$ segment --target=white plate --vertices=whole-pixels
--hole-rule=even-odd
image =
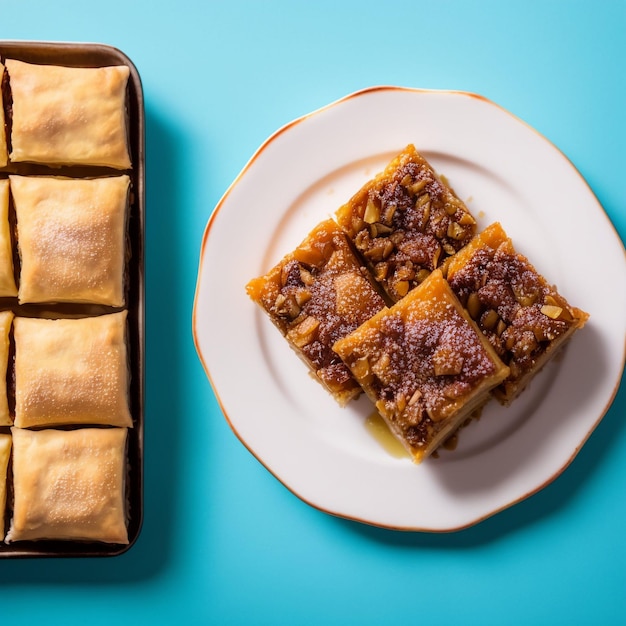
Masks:
[[[447,531],[467,527],[515,503],[544,487],[566,468],[610,406],[622,378],[626,332],[626,265],[623,247],[603,209],[577,170],[552,144],[514,116],[485,99],[474,94],[381,87],[360,91],[281,128],[260,147],[217,205],[204,233],[193,319],[195,344],[227,421],[243,443],[270,472],[304,501],[329,513],[383,527],[430,531]],[[408,143],[413,143],[466,201],[482,228],[498,219],[518,247],[573,305],[590,312],[590,321],[573,339],[557,363],[549,364],[508,410],[492,401],[480,418],[462,431],[458,447],[418,466],[405,457],[392,455],[365,425],[373,409],[365,397],[342,410],[314,380],[261,310],[246,297],[246,281],[263,273],[297,245],[317,223],[330,215]]]

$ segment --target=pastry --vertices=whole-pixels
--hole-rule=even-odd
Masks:
[[[8,77],[4,65],[0,62],[0,78],[1,82],[0,101],[0,167],[5,167],[8,163],[8,151],[6,131],[5,108],[6,96],[8,88]]]
[[[126,444],[127,430],[123,428],[86,428],[66,431],[49,429],[35,431],[12,428],[13,448],[13,490],[14,498],[13,515],[6,542],[41,539],[94,541],[124,544],[128,543],[125,506]]]
[[[127,361],[126,332],[126,310],[106,315],[73,319],[43,319],[16,317],[14,321],[15,356],[15,426],[22,427],[83,424],[122,426],[132,426],[128,400],[129,375]]]
[[[17,294],[17,290],[14,273],[13,254],[13,248],[9,218],[9,182],[6,178],[0,181],[0,297],[15,297]]]
[[[588,313],[569,305],[565,298],[541,276],[527,258],[516,252],[513,243],[498,222],[488,227],[452,259],[448,266],[447,277],[451,287],[501,358],[510,367],[510,376],[494,390],[494,394],[502,404],[509,404],[527,385],[536,374],[588,319]]]
[[[101,304],[116,307],[123,306],[125,301],[124,286],[127,212],[130,178],[125,175],[90,179],[80,179],[40,176],[9,176],[17,222],[17,240],[21,264],[18,299],[20,303],[66,302]]]
[[[11,143],[10,161],[62,165],[104,166],[119,169],[127,169],[132,167],[128,147],[126,97],[129,68],[125,66],[82,68],[32,64],[8,58],[6,64],[12,98]]]
[[[14,314],[10,311],[2,311],[0,314],[0,426],[6,426],[12,424],[9,407],[7,392],[7,373],[10,349],[10,333]]]
[[[336,220],[363,257],[373,275],[393,301],[397,301],[426,278],[431,271],[441,266],[473,237],[477,224],[465,205],[413,146],[409,146],[393,159],[381,173],[367,183],[344,205],[336,213]]]
[[[440,270],[435,270],[417,287],[392,307],[379,312],[352,333],[336,343],[333,348],[350,369],[376,407],[391,431],[406,448],[416,464],[425,459],[490,397],[490,390],[505,379],[509,371],[455,297]]]
[[[317,226],[294,251],[287,255],[266,274],[249,282],[247,286],[248,295],[259,304],[296,352],[342,406],[362,391],[347,368],[333,351],[332,346],[337,340],[351,332],[385,306],[384,300],[373,286],[364,269],[353,253],[343,233],[330,218]]]
[[[11,436],[7,434],[0,434],[0,533],[4,538],[5,526],[5,515],[7,495],[7,470],[11,451],[12,441]]]

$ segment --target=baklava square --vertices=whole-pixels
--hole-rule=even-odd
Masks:
[[[0,297],[15,297],[17,294],[13,258],[13,246],[9,216],[9,203],[10,199],[9,180],[3,178],[0,182]]]
[[[12,99],[11,142],[10,161],[60,165],[104,166],[119,169],[131,168],[128,142],[126,96],[129,71],[128,66],[117,66],[85,68],[32,64],[8,58],[5,62],[8,73]]]
[[[14,320],[15,364],[15,426],[22,428],[45,426],[86,424],[120,426],[132,426],[128,397],[129,381],[126,338],[126,311],[103,315],[73,319],[43,319],[17,316]]]
[[[0,434],[0,533],[4,539],[5,527],[5,516],[7,496],[7,471],[11,452],[12,442],[11,436],[7,434]]]
[[[382,310],[352,333],[335,344],[334,349],[350,369],[376,407],[391,431],[406,448],[415,462],[423,461],[490,397],[490,390],[505,379],[509,371],[455,297],[440,270],[435,270],[417,287],[391,308]]]
[[[500,224],[496,222],[477,235],[471,243],[450,260],[447,271],[447,278],[453,290],[501,358],[510,367],[510,375],[493,393],[501,403],[508,404],[523,390],[537,373],[588,319],[588,314],[570,304],[535,268],[526,257],[516,251],[513,243]]]
[[[385,170],[368,182],[344,205],[336,213],[336,220],[363,257],[375,278],[395,303],[427,277],[431,271],[441,266],[473,237],[476,230],[476,221],[465,205],[413,145],[409,145],[386,166]]]
[[[126,231],[130,180],[127,175],[87,179],[39,176],[9,176],[17,223],[17,241],[21,266],[19,277],[18,299],[20,303],[68,302],[101,304],[116,307],[123,306],[125,301]]]
[[[0,426],[12,425],[12,421],[9,408],[7,382],[7,373],[9,361],[10,347],[10,333],[14,316],[13,312],[9,311],[1,311],[0,314]]]
[[[287,255],[266,274],[249,282],[246,288],[249,296],[260,306],[317,378],[342,406],[361,393],[361,389],[332,347],[337,340],[347,335],[385,306],[385,302],[374,287],[366,271],[354,254],[345,236],[333,220],[329,219],[316,226],[295,250]]]
[[[5,542],[28,540],[76,540],[128,544],[125,486],[126,478],[126,446],[127,430],[123,428],[85,428],[67,431],[48,429],[35,431],[12,428],[13,448],[13,517]]]

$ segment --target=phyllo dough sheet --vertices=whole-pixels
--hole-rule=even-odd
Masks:
[[[88,540],[123,544],[128,543],[125,497],[126,459],[126,446],[127,428],[85,428],[67,431],[48,429],[35,431],[12,428],[13,448],[13,481],[14,503],[11,526],[6,538],[7,542],[47,539],[74,540]]]
[[[38,426],[90,424],[121,426],[132,426],[128,395],[129,376],[127,358],[126,331],[126,310],[117,313],[76,319],[41,319],[16,317],[14,321],[15,353],[15,425],[22,428]]]
[[[70,165],[104,166],[119,169],[131,168],[128,144],[126,93],[129,71],[128,66],[115,66],[90,68],[35,64],[7,58],[6,62],[12,98],[12,121],[10,161]]]
[[[123,306],[125,301],[124,284],[127,213],[130,179],[125,175],[120,176],[80,179],[44,176],[10,176],[10,185],[14,203],[17,223],[17,239],[21,264],[18,295],[20,303],[62,302],[91,303],[117,307]]]

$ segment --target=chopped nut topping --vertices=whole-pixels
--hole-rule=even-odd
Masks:
[[[481,323],[483,327],[489,330],[493,330],[496,326],[498,322],[499,318],[498,314],[495,310],[491,309],[486,311],[481,318]]]
[[[464,212],[460,219],[458,221],[459,224],[464,225],[474,225],[477,223],[476,222],[472,215],[468,212]]]
[[[466,307],[471,317],[476,320],[479,316],[481,311],[481,304],[477,292],[471,292],[468,297]]]
[[[385,224],[391,226],[397,207],[395,204],[391,204],[385,209],[384,222]]]
[[[320,324],[319,320],[309,316],[292,329],[287,334],[287,338],[294,343],[297,347],[301,348],[310,343],[316,338],[318,329]]]
[[[418,389],[416,389],[409,400],[408,405],[412,406],[421,399],[422,395],[422,392]]]
[[[448,226],[447,232],[448,236],[456,240],[462,239],[465,233],[464,229],[455,222],[451,222]]]
[[[397,292],[399,296],[403,297],[404,296],[408,293],[409,289],[409,282],[406,280],[401,280],[399,281],[394,284],[395,290]]]
[[[405,187],[409,187],[411,184],[413,180],[410,174],[406,174],[399,183]]]
[[[371,370],[369,361],[367,357],[363,357],[356,360],[352,367],[352,370],[355,376],[359,379],[367,380],[371,375]]]
[[[312,295],[310,291],[306,289],[301,289],[296,292],[295,297],[296,302],[300,308],[307,302],[311,299]]]
[[[427,269],[422,269],[417,272],[416,277],[417,282],[420,283],[424,281],[430,274],[430,271]]]
[[[371,224],[380,221],[380,209],[374,202],[370,197],[367,203],[363,218],[366,223]]]
[[[386,278],[388,274],[389,270],[389,264],[384,262],[378,262],[374,268],[374,275],[376,280],[380,282]]]
[[[499,338],[507,327],[506,323],[501,319],[499,319],[496,329],[496,333]]]
[[[464,360],[461,354],[449,348],[441,347],[433,354],[433,362],[434,372],[436,376],[457,375],[461,373]]]
[[[314,276],[310,271],[305,268],[301,266],[300,269],[300,278],[304,285],[311,286],[315,280]]]
[[[408,187],[409,192],[413,194],[414,195],[418,195],[426,186],[428,182],[426,179],[422,179],[417,181]]]
[[[392,233],[392,228],[382,223],[378,222],[370,225],[370,233],[372,237],[376,237],[388,235]]]
[[[383,353],[379,359],[373,364],[372,369],[373,372],[380,381],[384,384],[390,384],[390,372],[389,368],[390,362],[390,357],[388,353]]]
[[[405,409],[407,405],[407,402],[406,397],[401,391],[396,397],[396,409],[398,413],[402,413]]]
[[[297,318],[300,313],[301,309],[297,303],[294,295],[290,294],[286,296],[282,294],[279,294],[276,299],[274,306],[278,315],[292,319]]]
[[[563,312],[563,310],[561,307],[552,305],[543,305],[541,308],[541,312],[548,317],[555,320],[560,318]]]

